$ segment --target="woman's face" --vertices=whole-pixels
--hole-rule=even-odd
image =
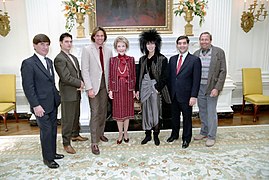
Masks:
[[[148,53],[153,53],[154,55],[156,46],[154,42],[147,42],[146,46],[148,51],[150,52]]]
[[[127,50],[126,44],[123,42],[118,42],[116,47],[116,51],[121,55],[124,55],[126,52],[126,48]]]

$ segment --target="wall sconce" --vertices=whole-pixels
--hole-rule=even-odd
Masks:
[[[5,0],[2,0],[4,9],[4,13],[1,9],[0,12],[0,35],[5,37],[10,31],[10,22],[8,14],[7,10],[6,12]]]
[[[265,9],[267,9],[269,5],[268,4],[268,0],[266,0],[266,8],[265,5],[261,0],[260,1],[259,5],[256,0],[253,1],[253,4],[250,4],[250,5],[247,12],[246,11],[246,6],[247,0],[244,0],[244,9],[243,13],[241,17],[241,27],[246,33],[250,31],[254,25],[254,23],[260,21],[264,21],[268,15],[268,10]],[[265,0],[264,1],[265,3]]]

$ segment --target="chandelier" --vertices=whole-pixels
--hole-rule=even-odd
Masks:
[[[10,31],[10,22],[9,18],[11,17],[8,16],[8,12],[6,11],[5,0],[2,0],[3,4],[4,10],[1,10],[0,8],[0,35],[5,37]]]
[[[246,9],[247,0],[244,0],[244,9],[243,13],[241,17],[241,27],[246,33],[250,31],[254,25],[254,23],[259,21],[260,22],[265,20],[268,15],[268,11],[267,9],[269,5],[268,4],[268,0],[266,0],[266,4],[265,5],[265,0],[260,0],[258,4],[257,1],[258,0],[254,0],[252,4],[251,2],[250,4],[247,12]]]

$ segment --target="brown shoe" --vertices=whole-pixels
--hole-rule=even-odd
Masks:
[[[98,145],[93,145],[92,143],[91,147],[92,153],[96,155],[99,155],[100,153]]]
[[[86,141],[89,139],[87,137],[83,137],[79,135],[76,137],[71,137],[71,140],[74,141]]]
[[[107,139],[104,135],[100,137],[100,140],[104,142],[108,142],[108,137]]]
[[[67,145],[69,146],[64,146],[64,148],[66,152],[71,154],[75,154],[76,152],[71,145]]]

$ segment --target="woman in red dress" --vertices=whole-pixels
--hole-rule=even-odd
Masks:
[[[123,139],[127,143],[129,142],[129,138],[127,132],[129,124],[129,119],[134,119],[134,107],[135,89],[136,79],[135,68],[135,64],[134,57],[127,56],[125,53],[129,47],[129,42],[124,36],[120,36],[115,39],[114,44],[114,49],[117,51],[118,55],[110,59],[109,74],[109,98],[112,99],[112,118],[117,121],[117,124],[119,132],[119,136],[116,144],[121,144]]]

